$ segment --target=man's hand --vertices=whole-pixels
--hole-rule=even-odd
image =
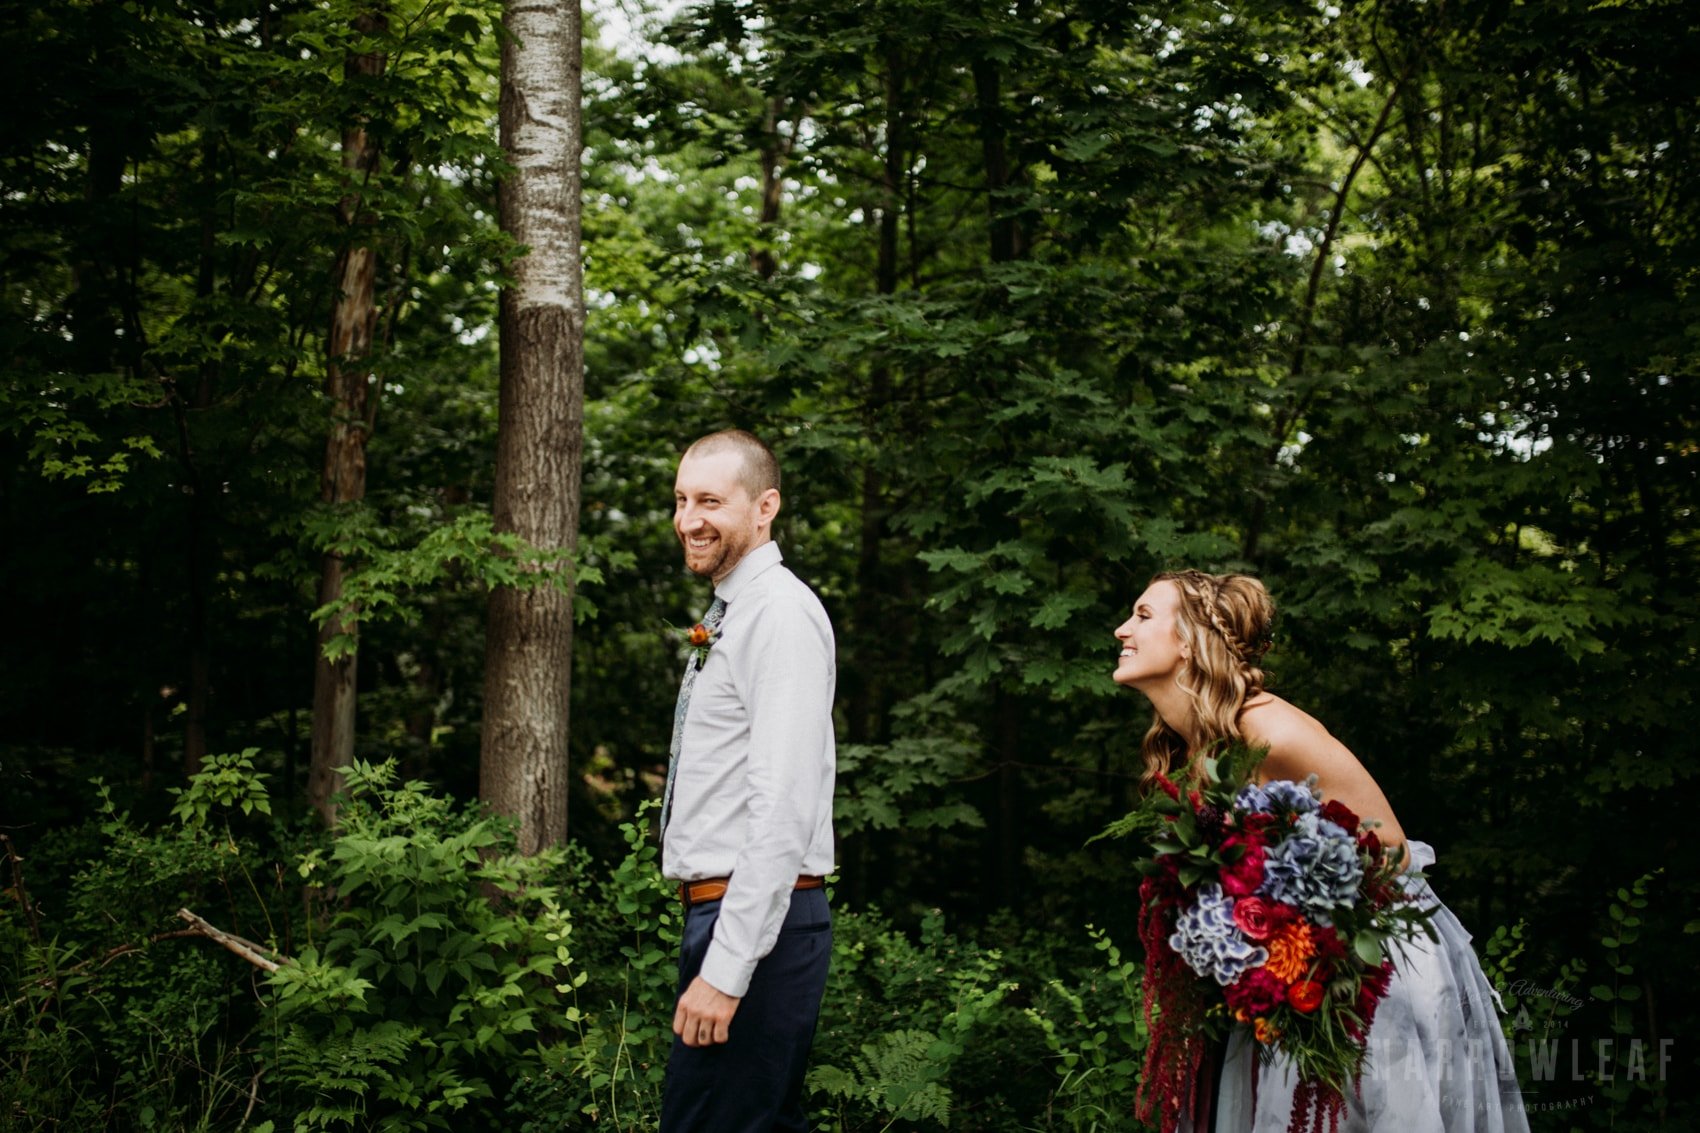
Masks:
[[[739,998],[723,994],[698,975],[691,983],[678,1001],[673,1022],[673,1030],[687,1046],[698,1047],[727,1042],[730,1022],[740,1002]]]

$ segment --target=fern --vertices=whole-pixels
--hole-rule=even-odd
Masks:
[[[925,1030],[898,1029],[862,1045],[852,1059],[853,1072],[831,1066],[816,1066],[807,1077],[810,1088],[833,1097],[861,1102],[886,1119],[885,1130],[904,1120],[906,1125],[930,1121],[947,1128],[953,1099],[951,1092],[942,1080],[949,1066],[939,1036]]]
[[[278,1071],[287,1080],[313,1083],[317,1097],[297,1115],[297,1129],[354,1127],[365,1114],[368,1092],[395,1077],[395,1069],[404,1064],[423,1038],[420,1029],[384,1020],[371,1027],[355,1028],[344,1034],[325,1037],[299,1025],[288,1027],[277,1049]]]

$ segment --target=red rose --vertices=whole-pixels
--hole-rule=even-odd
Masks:
[[[1249,834],[1261,834],[1276,823],[1275,816],[1269,812],[1257,811],[1241,815],[1239,819],[1239,826]]]
[[[1369,830],[1359,835],[1358,842],[1360,850],[1368,854],[1372,862],[1379,863],[1382,855],[1382,848],[1380,840],[1374,830]]]
[[[1236,860],[1232,860],[1221,871],[1221,883],[1224,894],[1238,898],[1248,897],[1255,892],[1264,879],[1266,852],[1261,837],[1238,832],[1223,840],[1222,849],[1224,857],[1232,859],[1236,850],[1243,850]]]
[[[1320,809],[1320,817],[1330,821],[1341,827],[1349,834],[1356,834],[1359,826],[1359,818],[1352,810],[1336,800],[1331,799],[1323,803]]]
[[[1299,1012],[1306,1014],[1314,1012],[1321,1004],[1324,994],[1323,985],[1313,980],[1300,980],[1287,989],[1287,1002]]]
[[[1283,1002],[1287,990],[1280,980],[1260,966],[1243,974],[1238,981],[1226,988],[1224,994],[1229,1007],[1249,1018],[1265,1014]]]
[[[1233,917],[1236,925],[1247,938],[1253,941],[1265,941],[1273,934],[1271,903],[1262,898],[1254,896],[1247,896],[1239,899],[1234,906]]]

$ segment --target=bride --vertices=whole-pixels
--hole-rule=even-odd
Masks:
[[[1470,936],[1417,872],[1435,864],[1431,847],[1407,839],[1383,791],[1353,753],[1307,713],[1265,690],[1260,662],[1270,643],[1274,606],[1262,582],[1248,576],[1187,570],[1158,574],[1136,601],[1130,617],[1114,632],[1121,645],[1114,681],[1144,693],[1156,712],[1142,745],[1146,788],[1161,774],[1183,773],[1191,754],[1223,739],[1269,749],[1257,781],[1316,778],[1324,799],[1336,799],[1363,818],[1379,820],[1379,839],[1403,856],[1406,891],[1433,910],[1438,943],[1421,936],[1395,956],[1395,973],[1368,1035],[1368,1056],[1358,1090],[1348,1092],[1340,1128],[1358,1133],[1526,1133],[1528,1126],[1510,1055],[1494,1007],[1498,1000],[1470,946]],[[1261,1066],[1243,1025],[1218,1055],[1219,1085],[1197,1115],[1183,1115],[1180,1129],[1224,1133],[1282,1133],[1290,1126],[1296,1083],[1291,1067],[1279,1060]]]

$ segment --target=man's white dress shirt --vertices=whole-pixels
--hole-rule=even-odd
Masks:
[[[836,676],[835,643],[831,625],[817,596],[782,564],[779,547],[770,541],[750,551],[714,590],[727,604],[720,630],[696,679],[685,720],[668,825],[663,835],[663,874],[675,882],[730,877],[700,976],[724,994],[743,997],[758,962],[773,949],[799,875],[829,875],[834,867],[831,821],[835,770],[835,745],[832,712]]]

